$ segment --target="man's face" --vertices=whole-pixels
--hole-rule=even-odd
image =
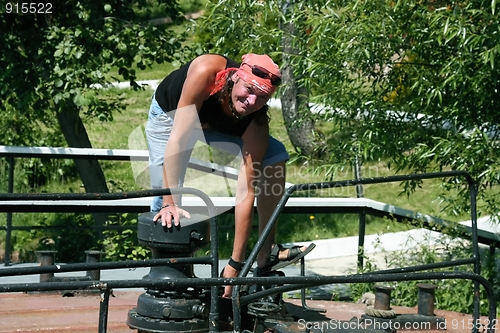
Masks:
[[[266,104],[270,97],[268,94],[261,91],[253,85],[246,82],[236,75],[233,79],[235,83],[233,87],[231,96],[236,112],[242,116],[246,116],[254,112],[259,110]]]

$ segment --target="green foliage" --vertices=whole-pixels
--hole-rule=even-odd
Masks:
[[[252,1],[236,0],[234,1],[209,1],[203,17],[199,20],[196,28],[194,41],[202,47],[204,52],[221,53],[236,59],[241,59],[242,54],[251,53],[267,53],[277,61],[280,61],[276,53],[278,49],[280,35],[279,24],[280,15],[277,1]]]
[[[207,3],[209,1],[205,0],[179,0],[179,6],[181,11],[185,13],[189,13],[199,11],[203,9]]]
[[[428,235],[423,241],[415,242],[413,238],[408,238],[408,243],[405,247],[405,251],[388,252],[383,248],[383,244],[378,243],[378,249],[383,256],[387,269],[446,262],[453,260],[468,258],[472,256],[471,242],[448,235],[440,235],[437,239],[431,240]],[[391,304],[395,306],[416,307],[418,299],[418,283],[430,283],[436,285],[435,298],[435,305],[437,309],[442,309],[464,313],[473,313],[473,282],[469,280],[457,279],[441,279],[443,280],[415,281],[400,281],[383,284],[394,288],[391,295]],[[481,274],[492,282],[497,298],[500,293],[497,282],[499,270],[492,263],[498,255],[494,257],[487,251],[482,251],[480,256],[483,268]],[[350,289],[354,300],[358,299],[366,292],[374,292],[375,284],[361,283],[351,285]],[[488,311],[487,296],[485,290],[480,288],[480,310],[482,315],[486,315]],[[432,270],[436,272],[454,271],[459,270],[473,273],[472,265],[465,265],[457,267],[450,267]],[[367,273],[380,270],[371,258],[365,257],[365,268],[359,273]],[[456,297],[457,290],[462,291],[460,297]]]
[[[56,261],[66,263],[81,262],[85,262],[86,255],[85,251],[93,249],[97,241],[97,233],[91,229],[93,222],[92,217],[86,214],[70,213],[62,213],[58,214],[47,214],[37,215],[37,225],[48,227],[48,229],[34,229],[28,232],[19,231],[13,241],[16,245],[13,250],[18,252],[21,259],[25,261],[35,261],[33,257],[35,250],[53,250],[57,251]],[[24,239],[18,237],[26,237]]]
[[[64,146],[62,137],[54,122],[54,119],[49,119],[45,125],[33,118],[33,115],[28,112],[20,112],[10,105],[4,105],[4,109],[0,118],[0,127],[3,129],[0,135],[0,141],[2,145],[11,145],[28,146],[36,144],[40,146]],[[22,188],[26,187],[31,188],[46,184],[49,178],[66,178],[74,175],[74,167],[71,161],[64,160],[42,159],[17,159],[15,165],[15,188]],[[38,127],[36,131],[32,129]],[[7,177],[3,179],[7,182]]]
[[[197,40],[209,51],[220,52],[236,58],[247,52],[270,53],[278,62],[283,54],[279,44],[285,37],[299,50],[292,58],[295,75],[300,85],[308,88],[311,95],[311,101],[326,106],[318,116],[334,125],[326,135],[329,158],[318,162],[321,167],[348,165],[357,157],[364,163],[385,160],[393,173],[414,173],[439,171],[453,169],[467,171],[476,179],[480,198],[485,204],[478,209],[480,214],[497,214],[500,210],[498,195],[500,176],[498,105],[499,71],[500,50],[497,29],[500,23],[496,13],[497,1],[487,5],[482,1],[473,1],[444,5],[425,2],[404,1],[317,1],[309,2],[287,1],[256,1],[226,0],[210,2],[206,15],[199,25]],[[449,179],[444,188],[454,187],[460,189],[458,195],[441,198],[449,213],[464,214],[469,208],[465,179]],[[404,191],[410,194],[421,182],[406,184]],[[293,34],[282,27],[292,24],[297,29]],[[311,159],[299,157],[294,160],[309,163]]]
[[[98,88],[111,83],[106,74],[111,68],[116,67],[121,78],[129,81],[137,89],[135,67],[144,69],[156,63],[162,63],[182,59],[184,49],[181,44],[185,37],[169,30],[164,26],[153,26],[144,21],[137,12],[137,8],[146,8],[150,4],[149,0],[127,1],[110,0],[106,4],[89,1],[69,2],[53,1],[53,11],[51,15],[13,14],[0,16],[0,40],[4,49],[0,57],[0,64],[4,70],[0,76],[0,97],[3,101],[0,110],[9,114],[10,127],[5,127],[0,136],[2,142],[17,145],[51,145],[55,142],[43,142],[44,134],[39,129],[51,129],[56,137],[61,138],[53,116],[69,105],[79,107],[87,116],[103,120],[112,120],[113,111],[122,109],[120,101],[105,95],[107,91]],[[180,18],[176,2],[170,2],[163,6],[165,15],[176,19]],[[40,133],[32,136],[31,132]]]
[[[106,224],[107,227],[127,227],[122,229],[118,228],[109,230],[105,230],[103,233],[105,237],[101,244],[106,254],[106,259],[113,261],[150,259],[150,251],[145,247],[138,244],[137,231],[137,218],[136,214],[123,213],[123,214],[110,217]]]
[[[4,69],[0,75],[1,124],[0,143],[7,145],[32,146],[87,146],[85,130],[70,130],[80,117],[104,122],[112,120],[115,114],[125,108],[121,97],[102,88],[117,80],[128,80],[134,89],[140,89],[136,82],[136,70],[143,70],[157,64],[185,59],[185,54],[190,52],[189,46],[183,45],[186,35],[185,31],[175,31],[167,25],[153,26],[148,20],[159,14],[169,16],[174,24],[184,21],[176,1],[165,2],[150,0],[129,1],[111,0],[104,3],[87,0],[75,1],[51,1],[51,14],[9,13],[0,16],[0,41],[3,47],[0,57],[0,66]],[[54,160],[23,159],[16,167],[16,191],[28,192],[39,189],[55,178],[64,181],[75,174],[73,163]],[[62,253],[75,253],[73,245],[55,241]],[[61,129],[70,134],[72,142],[65,142]],[[72,125],[60,128],[61,118]],[[117,75],[109,75],[110,69],[117,69]],[[84,238],[82,244],[93,244]],[[73,115],[72,122],[68,120],[69,115]],[[81,239],[77,237],[68,237],[72,240]],[[63,258],[70,261],[75,258]]]
[[[477,180],[481,198],[488,202],[482,209],[486,215],[499,212],[499,202],[487,197],[489,189],[499,184],[498,119],[495,115],[498,108],[498,63],[500,56],[496,31],[499,19],[482,1],[472,1],[450,7],[437,8],[425,2],[417,3],[410,1],[347,2],[344,7],[339,7],[332,0],[321,10],[308,9],[306,17],[313,28],[310,37],[312,44],[307,55],[310,66],[307,71],[312,74],[316,95],[313,101],[334,107],[331,112],[325,112],[324,117],[338,124],[336,136],[342,142],[333,148],[331,164],[353,159],[348,155],[360,154],[366,161],[382,159],[390,160],[389,166],[396,172],[425,172],[452,169],[468,171]],[[463,179],[452,179],[449,184],[463,189],[459,196],[447,199],[448,209],[463,212],[469,210],[468,199]],[[410,193],[415,187],[406,187]]]

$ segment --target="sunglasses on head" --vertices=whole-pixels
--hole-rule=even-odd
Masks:
[[[266,69],[260,66],[256,65],[250,65],[246,63],[243,63],[251,68],[252,75],[253,74],[258,77],[265,79],[269,79],[270,80],[272,85],[276,86],[280,85],[281,81],[281,77],[278,76],[272,73]]]

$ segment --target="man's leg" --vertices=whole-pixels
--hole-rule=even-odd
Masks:
[[[286,168],[284,160],[273,165],[264,168],[260,178],[257,199],[257,207],[259,219],[259,236],[267,224],[272,214],[279,202],[284,192],[285,186]],[[274,227],[265,241],[262,248],[257,257],[257,263],[259,267],[264,267],[272,247],[275,242],[275,235],[277,223]]]
[[[257,200],[257,207],[259,218],[259,235],[263,232],[285,191],[286,168],[285,161],[281,161],[264,168],[260,179]],[[277,224],[276,222],[273,228],[265,240],[262,248],[257,257],[257,264],[259,268],[264,268],[268,263],[267,261],[274,246],[277,246],[275,239]],[[304,251],[309,248],[305,246],[293,250],[284,248],[277,252],[279,261],[287,261],[287,259],[298,258],[299,254],[305,255]],[[313,250],[314,246],[308,249]],[[292,258],[288,257],[290,253]],[[267,270],[272,267],[266,267]]]

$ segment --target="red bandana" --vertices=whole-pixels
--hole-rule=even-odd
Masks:
[[[275,92],[277,85],[273,85],[269,76],[264,77],[258,76],[253,73],[255,66],[259,67],[274,77],[281,78],[281,74],[279,68],[268,55],[245,54],[242,58],[242,63],[236,73],[243,81],[251,84],[266,94],[271,95]],[[234,68],[228,68],[217,73],[215,81],[215,86],[210,95],[212,95],[220,91],[225,84],[228,78],[227,77],[229,71],[234,70]]]

